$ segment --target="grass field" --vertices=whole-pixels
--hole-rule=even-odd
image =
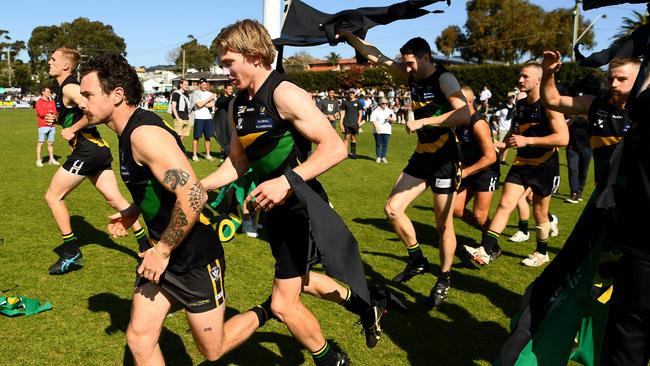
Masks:
[[[37,133],[34,110],[0,110],[0,176],[5,181],[0,193],[0,291],[8,295],[22,295],[52,302],[53,310],[29,317],[0,318],[0,328],[5,339],[0,346],[0,360],[6,365],[108,365],[131,364],[130,355],[125,346],[125,330],[128,323],[137,247],[133,236],[114,240],[106,234],[106,226],[111,209],[89,183],[85,182],[70,194],[66,201],[72,217],[73,228],[82,241],[85,264],[84,269],[61,276],[49,276],[46,268],[57,259],[53,249],[61,243],[60,235],[43,199],[43,195],[56,168],[48,165],[38,169],[34,164]],[[390,279],[404,267],[405,250],[384,215],[383,206],[394,181],[413,150],[416,137],[408,135],[397,125],[389,145],[388,164],[375,164],[372,133],[360,134],[358,150],[362,158],[345,161],[321,178],[333,204],[358,239],[368,279],[371,283],[386,284],[406,299],[411,314],[405,315],[390,313],[384,319],[384,337],[375,350],[366,349],[360,326],[353,327],[356,318],[335,304],[304,297],[304,302],[320,320],[324,334],[347,352],[355,365],[484,365],[495,359],[507,335],[510,317],[518,310],[521,295],[526,287],[543,269],[519,266],[519,261],[534,250],[534,240],[521,244],[508,243],[502,238],[503,256],[487,268],[477,269],[462,258],[455,258],[451,290],[447,302],[438,309],[426,312],[422,305],[435,281],[432,274],[414,277],[407,285],[391,283]],[[224,244],[228,266],[226,278],[228,314],[246,310],[268,297],[273,275],[273,261],[266,241],[238,235],[233,241]],[[290,365],[313,364],[310,356],[280,323],[271,321],[242,346],[217,363],[221,365]],[[160,342],[168,365],[202,364],[205,360],[195,347],[183,312],[176,308],[165,322]],[[421,195],[407,211],[414,223],[425,254],[433,263],[434,274],[438,269],[437,235],[433,223],[431,194]],[[560,235],[550,241],[550,255],[555,255],[570,232],[584,204],[572,205],[563,202],[569,192],[563,151],[561,191],[552,199],[552,211],[560,217]],[[480,240],[480,232],[457,220],[455,225],[459,246]],[[192,164],[200,178],[217,168],[217,163],[202,161]],[[116,134],[100,125],[100,130],[117,157]],[[58,135],[55,150],[62,163],[70,150]],[[503,236],[514,234],[517,217],[513,215]],[[123,184],[119,183],[126,197],[130,198]],[[499,197],[497,193],[493,203],[493,212]],[[114,170],[118,171],[118,162],[113,161]]]

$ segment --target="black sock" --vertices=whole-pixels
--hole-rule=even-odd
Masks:
[[[449,271],[445,272],[440,272],[438,276],[437,282],[442,284],[448,287],[450,286],[450,282],[451,272]]]
[[[500,235],[500,234],[496,232],[491,230],[487,230],[483,235],[481,243],[486,253],[488,254],[493,253],[494,249],[498,247],[498,242]]]
[[[547,216],[549,220],[549,222],[553,221],[553,218],[551,213],[550,210],[547,214]]]
[[[528,234],[528,220],[519,220],[518,225],[519,230],[525,234]]]
[[[541,254],[544,255],[547,253],[548,241],[548,239],[543,240],[539,239],[537,239],[537,244],[536,251]]]
[[[334,366],[336,361],[335,356],[335,352],[332,350],[327,341],[325,343],[317,352],[312,352],[312,356],[316,366]]]
[[[358,296],[353,293],[351,289],[348,289],[347,297],[344,301],[340,303],[345,309],[355,314],[360,316],[365,313],[365,312],[370,306]]]
[[[408,252],[409,260],[411,262],[413,262],[423,257],[423,254],[421,249],[418,243],[415,244],[406,248]]]
[[[356,142],[351,142],[350,147],[351,145],[351,153],[352,155],[356,155]]]
[[[249,310],[252,311],[257,315],[259,323],[258,327],[262,327],[269,319],[273,318],[277,319],[271,310],[271,301],[273,297],[269,296],[266,301],[256,306]]]
[[[62,249],[63,255],[69,256],[73,256],[80,252],[78,245],[78,240],[74,233],[70,232],[69,234],[62,234],[63,244]]]
[[[138,229],[140,230],[134,231],[134,233],[138,247],[140,252],[146,251],[150,247],[148,239],[146,234],[146,230],[143,228]]]

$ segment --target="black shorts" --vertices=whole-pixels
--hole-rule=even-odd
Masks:
[[[267,224],[270,244],[273,256],[276,261],[275,266],[275,278],[282,279],[288,279],[302,276],[308,273],[314,265],[319,262],[319,256],[316,247],[311,245],[309,223],[308,217],[304,209],[292,202],[295,196],[292,196],[286,204],[294,207],[287,207],[277,206],[267,214]]]
[[[356,135],[358,134],[358,126],[344,126],[344,132],[347,136],[347,134]]]
[[[511,183],[523,186],[526,188],[530,187],[535,195],[545,197],[557,192],[560,184],[560,180],[559,165],[552,165],[541,166],[521,165],[513,165],[506,176],[505,181]]]
[[[110,148],[106,146],[101,147],[94,144],[92,142],[84,141],[83,145],[77,145],[62,166],[68,172],[81,176],[94,176],[103,171],[111,169],[112,157]]]
[[[466,188],[470,189],[475,192],[492,192],[496,191],[499,187],[499,182],[500,172],[492,169],[488,169],[471,175],[467,177],[461,181],[461,188]]]
[[[217,308],[225,302],[224,278],[226,267],[224,258],[218,258],[206,265],[198,267],[187,272],[181,273],[170,271],[165,271],[160,280],[158,286],[167,292],[172,298],[181,303],[186,310],[191,313],[202,313]],[[135,287],[139,287],[149,282],[146,278],[137,276]]]
[[[451,160],[442,161],[436,158],[432,158],[427,155],[417,153],[413,154],[403,172],[409,175],[419,179],[425,180],[435,194],[450,194],[454,192],[458,189],[461,179],[461,168],[458,162]]]

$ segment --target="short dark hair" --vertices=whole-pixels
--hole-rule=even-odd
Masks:
[[[400,49],[401,55],[411,54],[421,59],[424,55],[428,55],[431,60],[432,58],[432,53],[430,45],[427,41],[420,37],[415,37],[406,42]]]
[[[105,95],[111,93],[115,88],[120,87],[124,89],[127,105],[133,106],[137,106],[141,100],[143,92],[143,88],[135,70],[127,61],[124,57],[118,54],[110,54],[90,58],[89,60],[82,65],[81,72],[82,78],[91,72],[96,72],[101,86],[102,91]]]

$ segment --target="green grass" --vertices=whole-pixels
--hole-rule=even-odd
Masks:
[[[0,110],[0,173],[3,183],[0,196],[0,291],[12,295],[22,295],[52,302],[53,310],[30,317],[0,318],[0,328],[5,339],[0,347],[0,360],[18,365],[48,364],[55,365],[118,365],[129,359],[124,334],[128,322],[137,246],[133,237],[113,239],[106,234],[107,216],[113,212],[89,182],[84,182],[66,198],[76,233],[82,238],[85,268],[62,276],[49,276],[46,269],[57,258],[52,249],[60,244],[60,234],[42,197],[55,170],[53,166],[35,167],[36,124],[34,112],[27,110]],[[404,267],[405,250],[383,214],[383,206],[393,184],[414,148],[416,137],[407,135],[401,126],[395,126],[388,153],[389,164],[375,164],[374,143],[371,133],[360,134],[358,151],[362,159],[345,161],[321,178],[334,206],[358,239],[369,282],[388,285],[407,300],[411,312],[407,315],[391,314],[384,318],[385,335],[376,349],[367,350],[359,327],[352,327],[356,319],[337,305],[304,296],[304,302],[319,319],[326,338],[333,340],[349,354],[355,365],[484,365],[495,359],[507,335],[510,317],[518,310],[521,295],[526,287],[542,270],[523,267],[518,262],[534,249],[534,239],[524,244],[514,244],[501,240],[505,255],[485,269],[478,269],[456,257],[449,300],[437,310],[426,312],[420,303],[427,297],[436,277],[432,275],[417,276],[406,285],[390,283],[390,279]],[[268,296],[272,282],[274,262],[266,241],[239,236],[224,245],[228,266],[226,285],[229,314],[246,310]],[[248,341],[217,364],[256,365],[280,364],[285,365],[312,364],[311,357],[281,324],[271,321]],[[173,365],[201,364],[204,360],[194,345],[183,312],[176,309],[165,322],[160,342],[168,364]],[[434,271],[438,269],[437,235],[433,223],[431,195],[429,191],[416,200],[407,211],[414,223],[425,254],[434,264]],[[569,193],[564,155],[562,151],[562,187],[552,201],[552,211],[560,217],[560,236],[550,240],[550,256],[555,255],[570,232],[584,204],[572,205],[563,202]],[[480,232],[457,220],[455,225],[459,246],[480,240]],[[202,178],[215,169],[217,164],[203,161],[191,164]],[[100,125],[100,131],[117,156],[116,134]],[[58,135],[54,151],[63,160],[70,150]],[[514,234],[517,217],[513,215],[503,236]],[[493,203],[493,212],[499,197],[497,193]],[[130,197],[120,181],[125,196]]]

